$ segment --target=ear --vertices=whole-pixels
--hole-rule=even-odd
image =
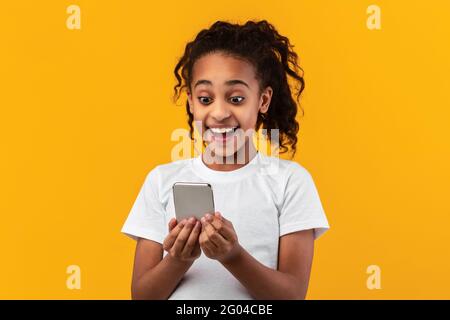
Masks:
[[[261,94],[259,112],[264,113],[265,113],[268,111],[272,96],[273,92],[272,88],[269,86],[265,88]]]
[[[192,114],[193,112],[193,101],[191,93],[188,90],[187,93],[188,100],[187,100],[189,105],[189,109]]]

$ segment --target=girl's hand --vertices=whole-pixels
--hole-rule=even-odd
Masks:
[[[169,234],[165,239],[163,243],[163,249],[169,253],[171,257],[179,261],[188,262],[192,262],[200,256],[201,252],[198,239],[201,231],[201,223],[194,217],[182,220],[179,224],[173,217],[169,222]]]
[[[223,264],[231,260],[239,254],[242,248],[239,244],[236,232],[235,231],[231,222],[223,217],[218,211],[214,215],[208,214],[201,218],[202,226],[202,231],[199,237],[199,243],[202,250],[208,258],[217,260]]]

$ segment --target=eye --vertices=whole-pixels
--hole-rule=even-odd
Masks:
[[[240,104],[245,98],[241,96],[235,96],[230,98],[231,103],[236,104]]]
[[[199,102],[204,105],[209,105],[211,102],[211,98],[205,96],[202,96],[198,97]]]

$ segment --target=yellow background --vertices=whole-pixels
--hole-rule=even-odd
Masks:
[[[134,242],[119,232],[148,170],[158,164],[170,161],[170,152],[175,143],[169,138],[175,128],[187,128],[184,107],[172,105],[171,96],[175,82],[172,70],[186,43],[201,29],[218,20],[241,22],[251,19],[267,19],[292,40],[305,72],[306,87],[303,103],[306,115],[302,120],[298,155],[294,158],[310,171],[315,181],[332,229],[317,241],[308,299],[339,299],[450,298],[449,215],[450,147],[449,25],[450,1],[428,1],[200,1],[2,1],[0,13],[0,135],[1,143],[0,298],[129,299]],[[66,7],[75,3],[81,7],[81,31],[66,28]],[[366,9],[371,3],[381,6],[382,30],[368,30]],[[66,289],[66,267],[73,264],[81,267],[81,290]],[[368,290],[366,268],[373,263],[381,268],[381,290]]]

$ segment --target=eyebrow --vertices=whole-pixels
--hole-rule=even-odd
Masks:
[[[245,82],[241,80],[237,79],[233,79],[235,80],[229,80],[224,83],[226,85],[230,86],[240,84],[244,85],[250,89],[249,85]],[[200,80],[198,80],[194,86],[194,88],[199,85],[203,84],[208,85],[212,85],[212,82],[208,80],[204,79]]]

